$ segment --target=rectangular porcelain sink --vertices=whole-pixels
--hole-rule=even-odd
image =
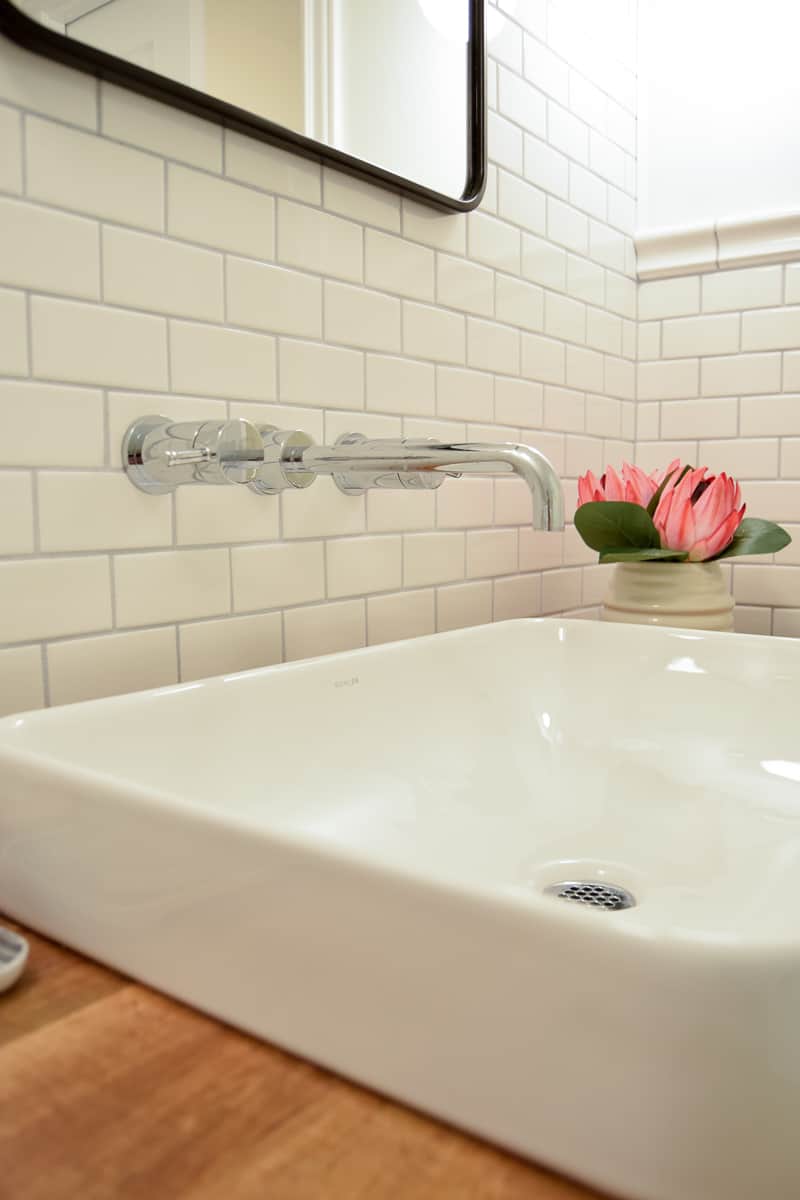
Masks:
[[[25,923],[237,1026],[610,1193],[633,1200],[798,1200],[800,1180],[800,645],[784,640],[560,620],[526,619],[0,720],[0,907]],[[556,897],[545,889],[570,881],[626,888],[636,906],[609,910]]]

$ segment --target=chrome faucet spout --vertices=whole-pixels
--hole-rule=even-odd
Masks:
[[[338,487],[348,494],[358,494],[371,487],[419,490],[437,488],[447,475],[515,473],[525,481],[531,493],[534,528],[545,530],[561,530],[564,525],[563,495],[560,480],[548,459],[533,447],[514,443],[450,443],[417,439],[367,439],[358,434],[347,434],[331,447],[313,445],[290,451],[284,460],[284,469],[289,477],[293,471],[332,475]]]

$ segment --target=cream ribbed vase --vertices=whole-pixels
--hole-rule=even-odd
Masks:
[[[602,618],[608,621],[720,631],[732,631],[734,602],[729,590],[725,574],[719,563],[671,563],[642,562],[617,564],[612,574],[602,611]]]

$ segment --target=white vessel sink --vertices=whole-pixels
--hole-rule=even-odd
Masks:
[[[617,1196],[638,1200],[798,1200],[800,1175],[800,644],[766,638],[545,620],[512,622],[0,720],[0,908],[57,939],[242,1028]],[[613,883],[633,893],[635,907],[600,911],[544,892],[562,880]]]

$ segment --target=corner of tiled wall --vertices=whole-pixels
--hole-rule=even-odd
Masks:
[[[489,185],[481,209],[468,215],[443,214],[23,51],[0,40],[0,681],[0,712],[65,702],[519,615],[565,612],[594,615],[606,577],[576,536],[533,533],[525,487],[514,480],[450,480],[436,493],[342,497],[326,482],[278,500],[234,488],[182,489],[173,497],[146,497],[130,486],[118,464],[120,437],[131,419],[149,411],[184,417],[243,416],[303,429],[321,441],[355,429],[374,436],[421,435],[530,442],[549,456],[564,479],[569,512],[577,473],[633,454],[635,416],[636,292],[633,244],[635,177],[635,14],[632,0],[608,0],[598,37],[596,6],[581,0],[505,0],[490,14]],[[658,371],[680,380],[693,370],[674,349],[669,364],[643,362],[646,422],[662,394]],[[654,345],[674,314],[658,311],[641,328]],[[724,395],[724,357],[708,376],[706,397]],[[780,353],[753,355],[766,372]]]

